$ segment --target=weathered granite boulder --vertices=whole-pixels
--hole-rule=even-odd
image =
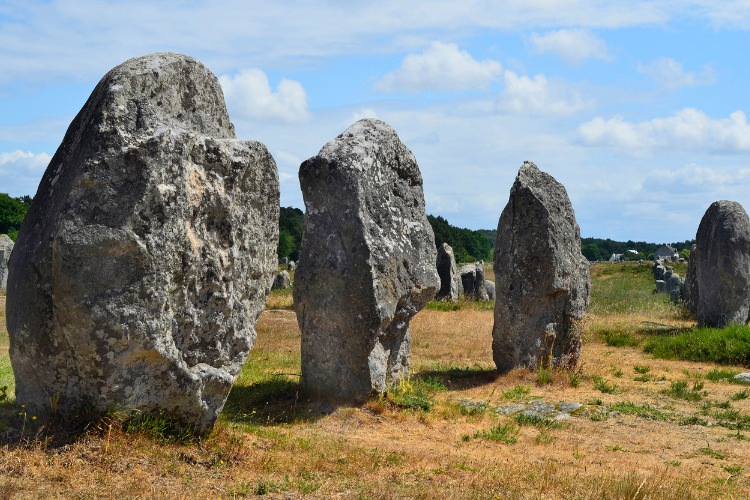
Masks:
[[[668,292],[670,296],[670,301],[674,303],[678,303],[682,298],[682,291],[683,287],[684,279],[674,272],[667,281],[666,286]]]
[[[663,274],[662,280],[666,282],[670,279],[674,272],[673,267],[669,266],[665,266],[665,271]]]
[[[660,264],[654,267],[654,279],[657,280],[662,280],[666,279],[664,278],[666,271],[666,267],[661,264]]]
[[[290,272],[295,270],[296,268],[296,264],[294,261],[290,260],[287,265],[287,268]]]
[[[0,237],[0,290],[5,291],[7,286],[8,264],[11,252],[14,246],[14,243],[8,235],[2,234]]]
[[[298,267],[293,288],[295,309],[302,334],[302,386],[305,391],[318,398],[342,402],[362,402],[373,392],[381,392],[408,375],[410,343],[409,320],[435,295],[440,285],[436,267],[436,251],[433,233],[425,214],[422,179],[415,157],[401,141],[391,127],[379,120],[360,120],[322,148],[318,154],[301,165],[299,175],[306,208]]]
[[[200,434],[211,429],[255,339],[254,322],[262,310],[277,267],[279,199],[278,173],[273,159],[262,143],[236,140],[217,78],[200,63],[184,55],[161,53],[128,60],[105,75],[71,125],[43,177],[11,255],[7,310],[11,360],[16,378],[17,402],[33,415],[103,412],[118,407],[165,414]]]
[[[452,249],[447,243],[443,243],[437,250],[437,260],[436,264],[437,270],[440,280],[440,289],[434,298],[437,300],[457,301],[461,296],[463,289],[460,277],[458,274],[454,253]]]
[[[694,244],[691,251],[691,257],[689,261],[683,289],[683,297],[685,306],[692,314],[697,316],[698,290],[696,269],[695,248]]]
[[[581,322],[589,303],[590,288],[589,265],[581,253],[580,230],[572,207],[564,187],[551,176],[541,171],[532,162],[525,162],[519,171],[510,193],[509,201],[499,219],[494,261],[496,293],[493,334],[493,357],[499,372],[505,372],[517,367],[574,367],[578,361],[581,345]]]
[[[458,272],[461,282],[461,286],[463,294],[465,297],[473,299],[475,297],[476,289],[476,264],[465,264],[459,268]]]
[[[742,205],[736,202],[723,200],[712,203],[703,216],[696,235],[696,249],[691,255],[689,268],[694,266],[696,293],[690,292],[690,301],[695,303],[696,314],[699,324],[714,327],[721,327],[731,324],[745,325],[750,315],[750,220]]]
[[[484,301],[489,300],[489,298],[485,283],[484,261],[478,261],[475,266],[475,285],[474,296],[475,300],[480,301]]]
[[[276,274],[276,275],[272,284],[272,289],[283,289],[290,288],[292,285],[290,276],[288,271],[284,270]]]
[[[496,290],[494,281],[486,280],[484,282],[485,288],[487,292],[488,300],[495,300],[496,296]]]
[[[663,280],[655,280],[655,284],[657,293],[668,293],[668,289],[665,281]]]

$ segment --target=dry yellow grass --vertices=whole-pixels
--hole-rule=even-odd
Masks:
[[[272,497],[363,498],[665,498],[750,498],[750,433],[713,425],[684,425],[689,417],[716,420],[700,413],[706,401],[727,404],[744,416],[750,414],[750,399],[731,400],[743,387],[699,378],[713,368],[713,364],[657,360],[643,353],[640,347],[611,347],[604,342],[604,331],[628,332],[639,339],[662,324],[689,326],[676,310],[664,304],[646,312],[594,313],[588,318],[577,388],[565,372],[554,372],[552,384],[537,385],[535,373],[520,369],[499,377],[493,370],[491,351],[492,311],[466,309],[448,312],[424,310],[412,321],[412,382],[438,378],[447,388],[433,393],[435,405],[429,413],[402,409],[384,399],[375,399],[362,407],[327,409],[305,400],[298,392],[300,334],[293,313],[275,304],[258,320],[258,339],[215,432],[201,443],[183,444],[124,433],[118,425],[98,424],[98,428],[62,447],[43,446],[39,441],[6,443],[0,452],[0,498],[230,498],[266,494]],[[488,401],[492,407],[505,403],[504,394],[520,384],[530,391],[523,399],[542,398],[548,402],[600,400],[605,405],[627,402],[654,408],[670,416],[667,420],[653,420],[629,414],[612,415],[600,421],[578,416],[564,422],[561,428],[520,427],[515,445],[474,437],[477,433],[514,420],[491,411],[472,413],[461,410],[458,400]],[[663,393],[675,381],[703,382],[701,402],[685,401]],[[616,388],[615,393],[603,393],[594,386],[595,375]],[[648,381],[636,380],[636,367],[647,372]],[[0,331],[2,355],[7,352],[7,335]]]

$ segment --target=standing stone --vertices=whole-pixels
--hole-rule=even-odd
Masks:
[[[590,289],[589,264],[581,253],[580,230],[572,207],[564,187],[551,176],[541,171],[532,162],[525,162],[519,171],[510,193],[510,199],[499,219],[494,262],[496,282],[496,297],[493,334],[493,357],[499,372],[506,372],[516,367],[539,368],[574,367],[579,359],[581,344],[581,321],[588,306]]]
[[[437,260],[436,264],[441,286],[435,297],[436,300],[457,301],[460,297],[463,288],[457,269],[454,253],[452,249],[447,243],[443,243],[437,250]]]
[[[296,263],[293,261],[291,259],[287,265],[288,272],[289,271],[294,271],[296,268]]]
[[[489,300],[489,298],[485,283],[484,261],[480,261],[476,263],[475,278],[475,287],[474,296],[475,300],[480,301],[484,301]]]
[[[750,315],[750,221],[743,207],[737,202],[723,200],[712,203],[702,218],[696,236],[696,249],[691,254],[688,276],[688,288],[692,286],[690,268],[694,265],[696,291],[689,292],[691,302],[695,302],[698,324],[713,327],[723,327],[730,324],[745,325]]]
[[[254,323],[262,310],[277,267],[279,188],[276,164],[262,143],[236,140],[217,78],[200,63],[184,55],[161,53],[128,60],[105,75],[71,125],[43,177],[11,256],[7,310],[11,358],[16,378],[17,402],[31,415],[104,412],[120,406],[146,413],[163,413],[200,434],[211,429],[256,337]]]
[[[300,254],[294,285],[294,305],[301,331],[302,381],[303,390],[318,397],[335,401],[362,402],[373,392],[379,393],[408,375],[410,343],[409,321],[436,293],[440,285],[436,267],[436,251],[433,232],[425,214],[422,179],[415,157],[388,125],[378,120],[360,120],[322,148],[318,154],[301,165],[299,175],[306,208]]]
[[[691,252],[691,257],[688,262],[687,272],[683,289],[683,293],[685,306],[694,316],[697,316],[698,291],[696,267],[696,262],[695,245],[693,245]]]
[[[654,267],[654,279],[657,280],[664,280],[664,275],[665,277],[666,270],[665,266],[664,266],[660,264]]]
[[[486,280],[484,282],[488,297],[488,300],[495,300],[496,296],[496,290],[494,281]]]
[[[670,301],[674,303],[678,303],[682,297],[682,292],[684,280],[677,273],[673,273],[666,283],[666,287],[670,296]]]
[[[7,286],[8,268],[8,263],[14,244],[10,237],[4,234],[0,235],[0,290],[5,291]]]
[[[291,287],[291,279],[288,271],[284,270],[280,272],[275,276],[272,286],[272,289],[276,290],[277,289],[285,289]]]
[[[668,293],[667,283],[663,280],[655,280],[655,284],[657,293]]]
[[[468,298],[474,299],[476,290],[476,264],[464,264],[458,271],[461,281],[461,286],[464,296]]]

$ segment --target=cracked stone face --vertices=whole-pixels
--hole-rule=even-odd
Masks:
[[[105,75],[71,125],[43,177],[12,254],[7,305],[10,353],[16,380],[17,401],[35,414],[101,412],[117,407],[163,413],[201,434],[211,429],[255,339],[254,322],[262,310],[276,270],[279,203],[278,173],[274,161],[262,143],[236,140],[217,78],[196,60],[178,54],[164,53],[128,60]]]
[[[435,294],[440,285],[436,267],[436,252],[433,233],[425,214],[422,178],[414,156],[403,144],[390,126],[378,120],[361,120],[324,146],[318,155],[301,164],[299,175],[306,208],[299,260],[294,283],[294,306],[302,333],[302,386],[308,393],[320,398],[346,402],[361,402],[374,392],[383,392],[387,386],[408,375],[410,338],[409,321]]]

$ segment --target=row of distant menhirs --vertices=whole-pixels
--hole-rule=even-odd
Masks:
[[[202,435],[212,428],[256,338],[254,327],[277,271],[279,189],[277,165],[262,143],[236,139],[217,78],[199,62],[179,54],[161,53],[128,60],[105,75],[71,125],[43,177],[8,262],[7,321],[18,404],[41,419],[109,411],[116,408],[163,413]],[[433,296],[452,297],[460,287],[450,246],[437,251],[425,213],[421,174],[414,156],[388,124],[370,118],[354,124],[300,166],[299,177],[307,211],[293,294],[301,334],[301,386],[308,397],[334,403],[357,404],[409,375],[409,321]],[[500,216],[494,262],[497,290],[492,341],[494,362],[501,373],[517,367],[575,367],[581,350],[580,324],[589,302],[589,264],[580,252],[580,231],[565,188],[531,162],[524,162],[512,187],[509,202]],[[705,262],[698,259],[691,299],[703,321],[704,302],[726,294],[703,293]],[[488,297],[482,265],[475,267],[471,287],[479,300]],[[749,293],[744,293],[743,312],[719,314],[728,321],[747,321]],[[741,206],[720,204],[716,217],[739,217]],[[702,247],[703,221],[698,234],[698,256],[709,258],[711,246]],[[746,245],[749,225],[744,210],[743,241]],[[441,282],[437,269],[447,269]]]

